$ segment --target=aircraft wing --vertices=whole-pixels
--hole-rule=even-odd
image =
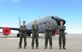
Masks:
[[[7,27],[10,28],[12,30],[18,30],[19,32],[19,28],[15,28]],[[4,29],[6,27],[0,27],[0,29]]]
[[[15,30],[20,32],[19,29],[20,28],[13,28],[9,27],[11,28],[7,27],[0,27],[0,29],[3,29],[3,32],[1,32],[5,35],[9,35],[10,34],[10,30]],[[26,35],[27,33],[29,37],[32,32],[32,30],[31,29],[27,29],[26,31]],[[17,37],[21,36],[19,35],[21,34],[17,34]]]
[[[19,28],[15,28],[7,27],[11,29],[9,30],[14,30],[19,31]],[[27,31],[26,29],[27,33],[32,31],[30,30],[32,29],[27,29]],[[6,27],[0,27],[0,29],[4,29]]]

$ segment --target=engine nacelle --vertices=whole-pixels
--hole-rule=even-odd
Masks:
[[[3,35],[8,36],[10,34],[11,30],[10,28],[6,27],[4,27],[2,33],[3,31]]]
[[[56,31],[53,31],[53,35],[58,35],[59,34],[58,30],[54,30]]]

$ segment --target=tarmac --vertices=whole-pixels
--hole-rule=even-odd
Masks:
[[[82,34],[66,34],[66,49],[65,50],[63,49],[59,49],[58,38],[58,36],[53,36],[52,39],[53,43],[53,47],[52,48],[54,49],[50,49],[49,44],[48,45],[47,49],[44,49],[44,46],[45,40],[44,36],[41,36],[39,39],[39,46],[37,50],[36,47],[33,49],[32,50],[31,44],[32,40],[31,36],[30,38],[27,38],[27,45],[26,49],[23,48],[24,44],[24,41],[22,44],[22,48],[20,49],[18,49],[19,38],[15,37],[5,37],[5,39],[2,35],[2,38],[0,35],[0,52],[82,52]]]

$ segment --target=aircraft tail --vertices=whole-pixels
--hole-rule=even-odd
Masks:
[[[21,19],[19,15],[19,28],[21,25]]]

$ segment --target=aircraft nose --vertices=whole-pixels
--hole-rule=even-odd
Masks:
[[[56,21],[58,25],[60,25],[60,21],[63,21],[65,25],[66,21],[65,20],[60,18],[56,16],[54,17],[53,15],[51,18]]]

